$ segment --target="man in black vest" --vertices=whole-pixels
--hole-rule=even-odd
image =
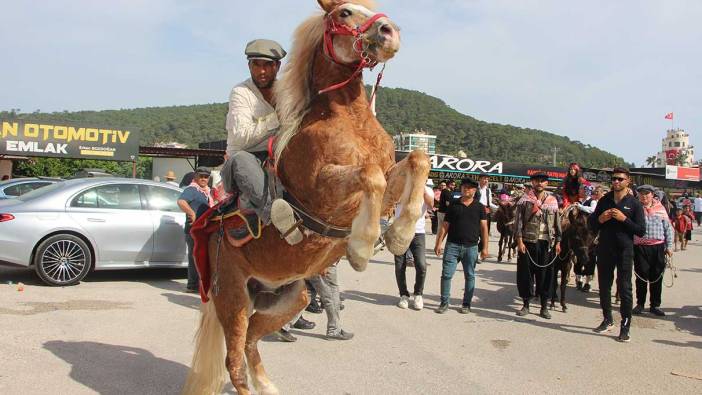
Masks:
[[[597,265],[600,301],[604,318],[602,322],[594,331],[598,333],[608,332],[614,325],[611,308],[611,290],[615,267],[617,274],[617,287],[621,300],[620,310],[622,319],[620,333],[617,340],[621,342],[629,342],[633,302],[632,297],[632,274],[634,258],[634,234],[642,238],[646,232],[644,211],[642,205],[630,192],[629,187],[630,183],[629,170],[622,168],[614,168],[612,178],[612,191],[604,195],[598,202],[595,210],[588,220],[589,226],[593,232],[599,232],[599,243],[597,249]]]

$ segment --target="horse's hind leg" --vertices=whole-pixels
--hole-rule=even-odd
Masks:
[[[265,395],[279,394],[278,390],[268,377],[263,365],[260,354],[257,347],[258,342],[262,337],[279,329],[288,322],[300,311],[306,306],[308,301],[307,290],[302,281],[299,281],[299,286],[297,286],[297,291],[285,297],[290,299],[281,301],[278,305],[273,307],[269,310],[254,313],[249,320],[249,325],[247,334],[245,351],[251,377],[258,394]]]
[[[414,230],[417,220],[422,216],[421,209],[424,198],[425,183],[427,179],[430,167],[427,154],[420,150],[415,150],[392,168],[389,174],[382,207],[384,213],[390,212],[395,203],[400,202],[403,207],[401,214],[393,223],[386,233],[384,238],[389,251],[395,255],[402,255],[407,249],[414,235]]]
[[[223,327],[226,347],[227,351],[225,361],[232,383],[236,389],[238,394],[250,394],[247,378],[246,363],[244,357],[244,350],[249,322],[251,304],[243,275],[235,271],[222,270],[220,274],[220,291],[214,298],[217,314]]]

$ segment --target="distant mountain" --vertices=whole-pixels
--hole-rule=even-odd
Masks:
[[[437,152],[454,155],[461,149],[473,158],[498,160],[531,164],[550,164],[552,160],[552,149],[557,146],[559,166],[574,161],[589,167],[609,167],[625,163],[623,159],[599,149],[544,131],[481,121],[455,111],[439,99],[420,92],[397,88],[380,88],[377,99],[378,118],[389,133],[410,132],[421,129],[437,136]],[[9,112],[0,112],[0,117],[6,118],[10,116],[60,122],[90,123],[97,126],[128,127],[141,130],[141,145],[152,145],[159,142],[180,142],[196,148],[198,143],[226,139],[226,132],[224,128],[227,103],[214,103],[199,105],[161,107],[116,110],[17,114]]]

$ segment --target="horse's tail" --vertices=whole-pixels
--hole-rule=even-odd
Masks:
[[[182,395],[220,394],[227,379],[227,371],[225,365],[225,354],[224,333],[223,328],[217,316],[213,300],[211,299],[201,307],[201,318],[199,328],[195,336],[195,347],[190,370],[182,391]]]

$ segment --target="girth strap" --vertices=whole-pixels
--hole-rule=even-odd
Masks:
[[[283,197],[291,206],[295,212],[300,218],[302,221],[302,225],[309,230],[320,235],[320,236],[334,238],[343,239],[349,237],[351,233],[351,228],[349,227],[344,228],[329,224],[320,219],[313,216],[305,211],[301,203],[294,198],[291,194],[286,191],[283,193]]]

